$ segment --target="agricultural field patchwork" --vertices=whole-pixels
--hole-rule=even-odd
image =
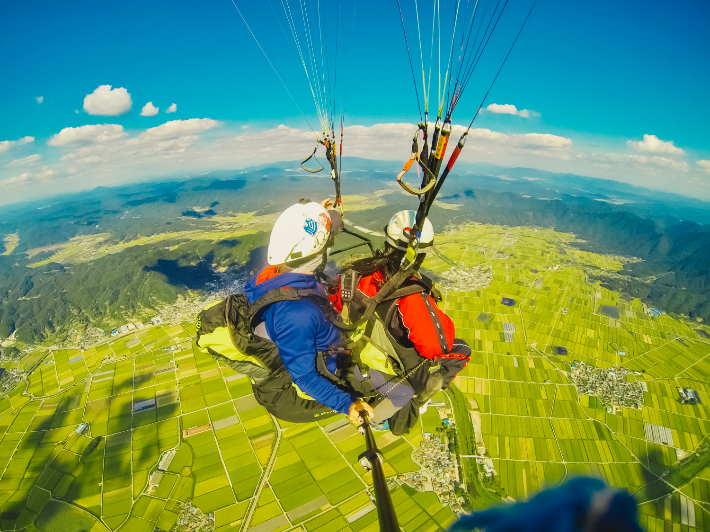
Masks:
[[[641,522],[645,530],[710,530],[710,457],[707,452],[710,429],[710,328],[652,312],[642,302],[604,288],[588,276],[591,271],[620,271],[627,258],[600,256],[574,248],[575,236],[544,229],[469,224],[450,227],[437,237],[436,250],[423,265],[441,281],[444,308],[474,351],[469,364],[440,398],[454,423],[463,485],[474,510],[525,498],[575,475],[591,475],[633,492],[640,502]],[[0,530],[52,531],[60,518],[65,531],[170,531],[188,517],[218,531],[379,531],[370,474],[357,463],[365,441],[343,415],[308,424],[291,424],[274,419],[254,400],[249,379],[194,348],[192,323],[144,327],[84,350],[41,348],[6,366],[27,371],[25,380],[0,399]],[[395,508],[405,532],[445,530],[455,519],[454,512],[431,491],[420,492],[394,479],[421,469],[411,456],[426,437],[446,430],[436,408],[430,408],[406,437],[377,433]],[[589,367],[589,379],[618,374],[644,391],[638,408],[626,407],[597,395],[579,393],[572,370]],[[67,249],[56,250],[66,262],[90,260]],[[682,401],[678,390],[691,390],[693,400]],[[111,253],[97,241],[94,253]]]
[[[458,413],[471,417],[478,452],[496,471],[489,478],[474,458],[462,459],[483,481],[482,486],[502,498],[525,499],[541,489],[576,475],[596,476],[617,487],[627,488],[641,500],[641,524],[648,530],[710,530],[710,494],[708,484],[710,459],[701,443],[710,432],[710,344],[706,325],[679,320],[665,314],[656,315],[640,301],[609,290],[590,280],[587,273],[601,268],[613,272],[623,268],[619,257],[604,257],[573,248],[574,236],[530,227],[514,228],[474,224],[450,228],[437,239],[438,253],[423,264],[427,269],[444,278],[445,310],[456,322],[458,336],[466,340],[474,350],[470,363],[454,382],[464,399]],[[623,374],[627,382],[638,382],[644,392],[639,409],[579,393],[572,379],[573,370],[582,364]],[[706,467],[693,478],[674,473],[690,469],[692,460],[699,455]],[[460,272],[479,272],[468,290],[453,281]],[[698,401],[681,402],[679,388],[695,391]],[[481,285],[482,272],[487,273],[489,285]],[[663,489],[646,489],[655,482],[663,484]]]
[[[188,501],[202,513],[204,522],[218,530],[335,530],[379,530],[376,509],[370,496],[372,477],[357,461],[365,446],[362,437],[342,415],[316,423],[297,425],[276,421],[254,400],[250,380],[193,348],[194,325],[186,322],[179,326],[153,326],[86,350],[46,350],[25,382],[0,401],[2,476],[0,480],[0,530],[51,531],[59,515],[71,517],[72,525],[62,531],[171,531]],[[392,494],[396,507],[402,509],[405,530],[440,530],[454,520],[454,514],[431,493],[409,493],[393,484]],[[382,435],[379,441],[390,476],[419,469],[410,457],[422,436],[419,430],[405,439]]]

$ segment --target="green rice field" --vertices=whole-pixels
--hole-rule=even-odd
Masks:
[[[596,476],[615,486],[634,492],[657,479],[663,472],[696,449],[704,436],[710,434],[710,344],[695,329],[709,330],[705,325],[684,322],[667,315],[651,317],[638,299],[626,298],[588,280],[587,272],[597,269],[617,271],[623,267],[620,261],[575,249],[573,235],[527,227],[514,228],[474,224],[452,228],[437,239],[438,256],[427,259],[423,266],[446,279],[460,271],[489,269],[492,276],[489,286],[472,286],[469,291],[457,286],[444,291],[446,312],[455,320],[458,336],[468,341],[474,350],[471,362],[454,382],[468,401],[469,410],[459,415],[473,415],[475,431],[495,469],[495,476],[482,484],[496,496],[526,499],[541,489],[576,475]],[[640,505],[642,525],[648,530],[710,530],[710,467],[688,484],[669,487],[670,496]],[[575,360],[601,368],[623,367],[631,372],[626,379],[642,382],[645,389],[642,409],[605,407],[596,397],[578,394],[569,375]],[[669,428],[672,439],[666,446],[646,439],[645,424]],[[698,392],[702,404],[681,404],[678,388],[690,388]],[[618,308],[618,318],[602,311],[601,306]],[[512,306],[502,304],[503,297],[515,300]],[[554,347],[565,347],[567,355],[559,355]],[[478,318],[484,313],[493,319]]]
[[[56,515],[80,531],[168,531],[177,523],[181,503],[189,501],[214,519],[216,531],[378,531],[377,513],[372,500],[372,477],[357,463],[365,441],[342,415],[307,424],[290,424],[273,419],[253,398],[250,381],[192,346],[194,326],[187,322],[175,326],[161,325],[139,329],[86,350],[42,348],[25,356],[19,367],[36,368],[15,389],[0,399],[0,530],[55,531]],[[472,224],[448,228],[437,240],[437,251],[423,265],[442,281],[445,311],[454,319],[458,335],[474,348],[470,363],[455,380],[453,414],[459,434],[461,458],[472,506],[478,510],[493,501],[526,499],[575,475],[594,475],[614,486],[638,492],[696,449],[710,430],[710,343],[695,330],[709,328],[664,315],[652,318],[639,300],[630,299],[590,281],[587,272],[598,270],[618,271],[624,266],[618,259],[576,250],[573,236],[539,228],[513,228]],[[456,517],[432,492],[417,492],[393,480],[398,475],[420,469],[411,457],[426,433],[434,433],[442,422],[432,407],[406,437],[377,433],[395,508],[405,532],[444,531]],[[710,531],[710,467],[682,485],[669,485],[666,495],[640,505],[641,522],[645,530]],[[626,379],[643,383],[643,406],[638,409],[607,406],[597,397],[578,393],[570,374],[575,361],[606,369],[620,366],[629,371]],[[449,282],[463,271],[487,272],[487,279],[468,287]],[[701,404],[680,404],[678,388],[696,390]],[[647,439],[650,425],[670,432],[666,444]],[[496,471],[490,478],[472,456],[485,450],[485,463]],[[167,452],[175,455],[163,472],[158,465]]]

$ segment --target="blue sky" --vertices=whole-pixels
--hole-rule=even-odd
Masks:
[[[249,34],[231,0],[203,2],[25,2],[7,0],[0,4],[0,44],[4,52],[0,90],[0,182],[8,192],[0,202],[21,201],[37,193],[37,182],[47,194],[139,179],[180,170],[192,171],[231,168],[282,158],[297,159],[309,142],[308,127]],[[710,200],[710,158],[710,75],[709,2],[700,1],[679,3],[628,1],[571,2],[540,0],[486,103],[533,111],[527,117],[492,112],[513,110],[503,106],[484,111],[476,122],[479,142],[466,153],[468,159],[576,173],[621,180]],[[396,1],[358,1],[350,47],[352,1],[341,3],[341,82],[347,76],[346,125],[365,126],[345,134],[350,153],[377,158],[407,158],[413,125],[419,118]],[[314,124],[314,107],[301,67],[268,2],[235,1],[299,104]],[[511,0],[485,56],[453,119],[455,123],[468,124],[532,1]],[[130,94],[130,107],[92,108],[100,114],[86,112],[85,97],[106,84]],[[402,2],[417,75],[420,67],[412,1]],[[443,32],[449,31],[455,0],[441,0]],[[419,0],[420,16],[431,21],[432,0]],[[332,35],[337,2],[328,3],[328,27]],[[153,116],[139,115],[148,101],[160,110]],[[104,129],[67,130],[59,140],[55,136],[62,130],[90,125]],[[282,0],[271,0],[274,10],[283,14]],[[432,29],[422,24],[425,39]],[[450,43],[443,40],[444,57]],[[173,103],[175,113],[165,113]]]

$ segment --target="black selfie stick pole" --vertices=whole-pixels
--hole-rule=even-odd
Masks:
[[[366,442],[367,450],[359,456],[359,462],[366,469],[372,472],[376,503],[381,532],[399,532],[400,530],[384,472],[382,455],[377,447],[373,433],[369,424],[365,413],[361,411],[361,416],[363,420],[360,430],[364,435]]]

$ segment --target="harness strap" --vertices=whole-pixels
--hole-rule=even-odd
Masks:
[[[264,294],[250,305],[248,309],[248,315],[244,316],[244,322],[249,324],[250,328],[254,318],[266,307],[272,304],[283,301],[295,301],[303,299],[307,299],[320,307],[326,319],[339,329],[346,329],[348,326],[344,323],[339,315],[330,305],[330,300],[328,296],[320,290],[308,289],[299,289],[283,286],[272,290]]]
[[[364,310],[361,318],[355,322],[338,327],[344,330],[353,330],[358,328],[372,317],[378,305],[395,292],[402,284],[405,280],[412,276],[419,277],[413,268],[413,262],[405,267],[403,267],[384,284],[376,295],[370,298]]]
[[[249,314],[248,318],[249,322],[264,308],[274,303],[282,301],[294,301],[304,299],[316,300],[313,303],[325,302],[329,301],[329,297],[319,290],[307,289],[297,289],[285,286],[274,289],[264,294],[249,306]]]
[[[401,288],[397,290],[383,300],[383,301],[389,301],[399,299],[414,294],[427,292],[428,290],[426,287],[418,283],[412,285]]]

